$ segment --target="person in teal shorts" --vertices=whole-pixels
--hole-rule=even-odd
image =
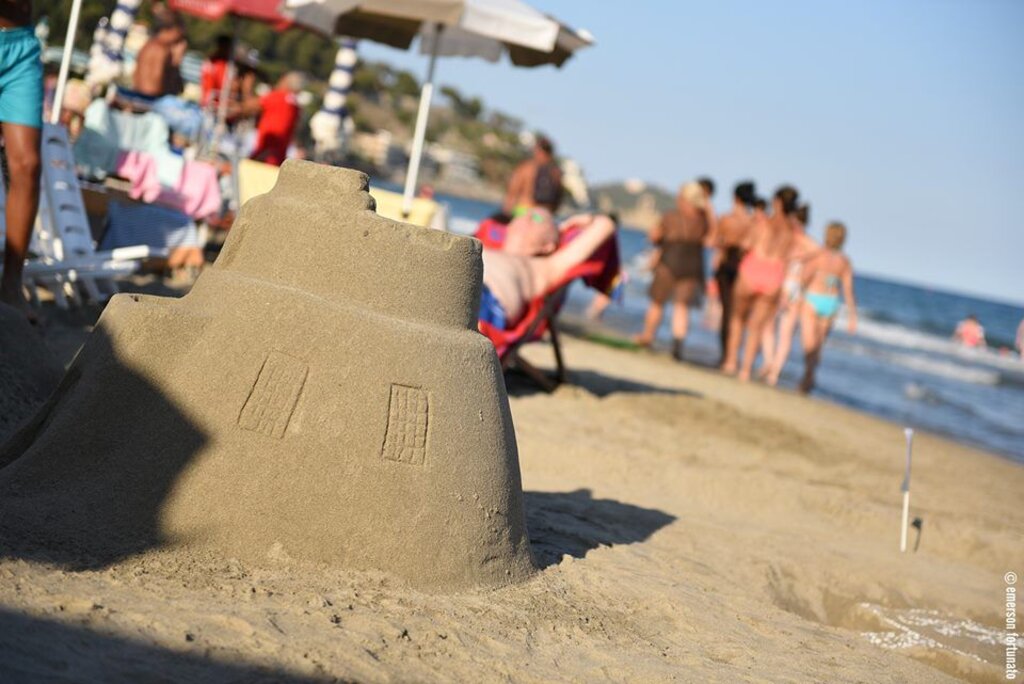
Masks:
[[[43,89],[40,47],[31,25],[31,4],[29,0],[0,1],[0,125],[7,159],[8,185],[6,208],[6,242],[0,291],[0,301],[18,309],[34,324],[37,320],[25,297],[22,282],[24,263],[39,201],[40,153],[40,134],[42,122]]]

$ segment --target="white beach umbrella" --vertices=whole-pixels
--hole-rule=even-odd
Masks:
[[[575,31],[519,0],[374,0],[361,2],[354,0],[286,0],[285,11],[295,22],[326,33],[369,39],[394,47],[407,49],[415,37],[421,36],[421,49],[430,55],[426,78],[423,84],[404,191],[403,211],[407,216],[412,205],[422,154],[427,121],[433,92],[435,64],[437,56],[457,56],[478,57],[494,61],[506,53],[514,65],[528,67],[550,64],[561,66],[575,51],[592,43],[592,37],[584,31]]]

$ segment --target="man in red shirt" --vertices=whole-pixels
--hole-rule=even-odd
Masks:
[[[297,94],[302,88],[302,75],[296,72],[289,72],[282,76],[273,90],[257,99],[253,99],[245,108],[248,112],[259,114],[255,147],[251,155],[252,159],[279,166],[285,160],[298,123],[301,111],[297,101]]]

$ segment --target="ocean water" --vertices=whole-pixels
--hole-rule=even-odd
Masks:
[[[936,433],[996,452],[1024,464],[1024,361],[1012,349],[1017,327],[1024,316],[1024,307],[860,275],[854,281],[861,316],[856,334],[848,334],[841,314],[824,350],[815,396],[908,426]],[[648,247],[644,233],[624,227],[618,235],[628,278],[622,301],[609,307],[603,323],[624,334],[639,332],[647,302],[648,275],[642,267]],[[437,199],[448,205],[453,232],[471,233],[478,221],[495,211],[494,205],[440,194]],[[703,314],[695,311],[686,348],[687,359],[711,365],[719,356],[717,332],[702,325]],[[966,350],[950,340],[957,322],[970,313],[976,314],[986,329],[990,349]],[[804,369],[798,334],[779,385],[794,388]],[[593,293],[576,283],[564,310],[568,315],[581,315]],[[661,340],[669,341],[667,320],[660,331]]]

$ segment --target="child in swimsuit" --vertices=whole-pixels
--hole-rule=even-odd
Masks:
[[[804,268],[803,284],[805,289],[803,309],[801,313],[801,335],[805,356],[805,371],[799,389],[806,394],[814,387],[816,369],[820,361],[822,347],[830,332],[840,306],[840,294],[848,307],[848,329],[851,334],[856,330],[856,306],[853,290],[853,272],[850,260],[840,251],[846,239],[847,231],[843,223],[833,222],[826,227],[824,248],[807,262]]]

